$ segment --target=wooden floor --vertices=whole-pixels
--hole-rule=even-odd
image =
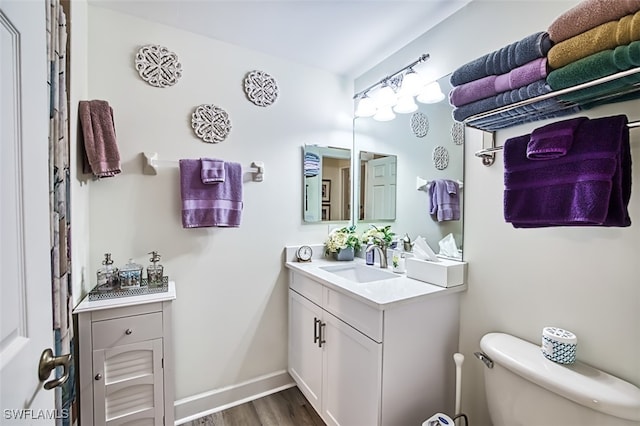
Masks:
[[[185,424],[185,426],[312,426],[325,426],[325,424],[296,386],[283,391],[216,413],[209,415]]]

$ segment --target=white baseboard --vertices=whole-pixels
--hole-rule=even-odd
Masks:
[[[234,385],[206,392],[176,401],[175,404],[175,425],[180,425],[195,420],[199,418],[243,403],[248,402],[273,393],[295,386],[295,383],[286,370],[276,372],[262,376]]]

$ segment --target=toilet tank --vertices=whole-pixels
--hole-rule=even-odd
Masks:
[[[640,389],[632,384],[580,362],[569,365],[558,364],[545,358],[539,346],[510,335],[502,333],[489,333],[482,337],[480,344],[482,351],[493,363],[493,368],[484,367],[485,388],[489,411],[494,426],[543,426],[554,425],[579,426],[640,426]]]

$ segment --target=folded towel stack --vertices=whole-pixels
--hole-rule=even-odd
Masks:
[[[203,178],[203,172],[207,181],[211,175],[203,171],[203,161],[199,159],[183,159],[179,161],[182,209],[182,223],[184,228],[211,227],[239,227],[243,205],[243,192],[242,169],[240,163],[223,162],[224,174],[224,181],[204,183]],[[205,168],[212,164],[219,165],[219,161],[205,161]]]
[[[517,228],[560,226],[605,226],[628,227],[631,223],[627,208],[631,193],[631,163],[627,117],[620,115],[590,120],[583,117],[556,123],[536,130],[530,135],[517,136],[506,141],[504,147],[504,219]],[[529,159],[527,153],[539,146],[540,138],[546,139],[545,146],[566,154],[542,161]]]
[[[454,107],[453,116],[456,121],[463,121],[469,117],[536,96],[550,92],[550,88],[544,85],[547,72],[547,53],[553,45],[546,32],[537,32],[509,45],[474,60],[456,69],[451,75],[450,82],[454,86],[449,95],[450,104]],[[474,126],[487,130],[494,130],[512,125],[523,121],[514,114],[499,114],[498,119],[481,120],[474,122]],[[532,109],[549,109],[548,101]]]
[[[306,151],[304,155],[304,171],[305,177],[313,177],[318,175],[320,171],[320,158],[318,154],[311,152]]]

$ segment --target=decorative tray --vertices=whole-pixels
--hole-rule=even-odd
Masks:
[[[134,287],[125,289],[121,288],[118,288],[110,290],[98,290],[98,286],[94,287],[88,294],[89,301],[94,301],[125,297],[167,292],[169,286],[168,284],[169,280],[168,276],[163,276],[161,283],[149,286],[147,278],[142,278],[140,287]]]

